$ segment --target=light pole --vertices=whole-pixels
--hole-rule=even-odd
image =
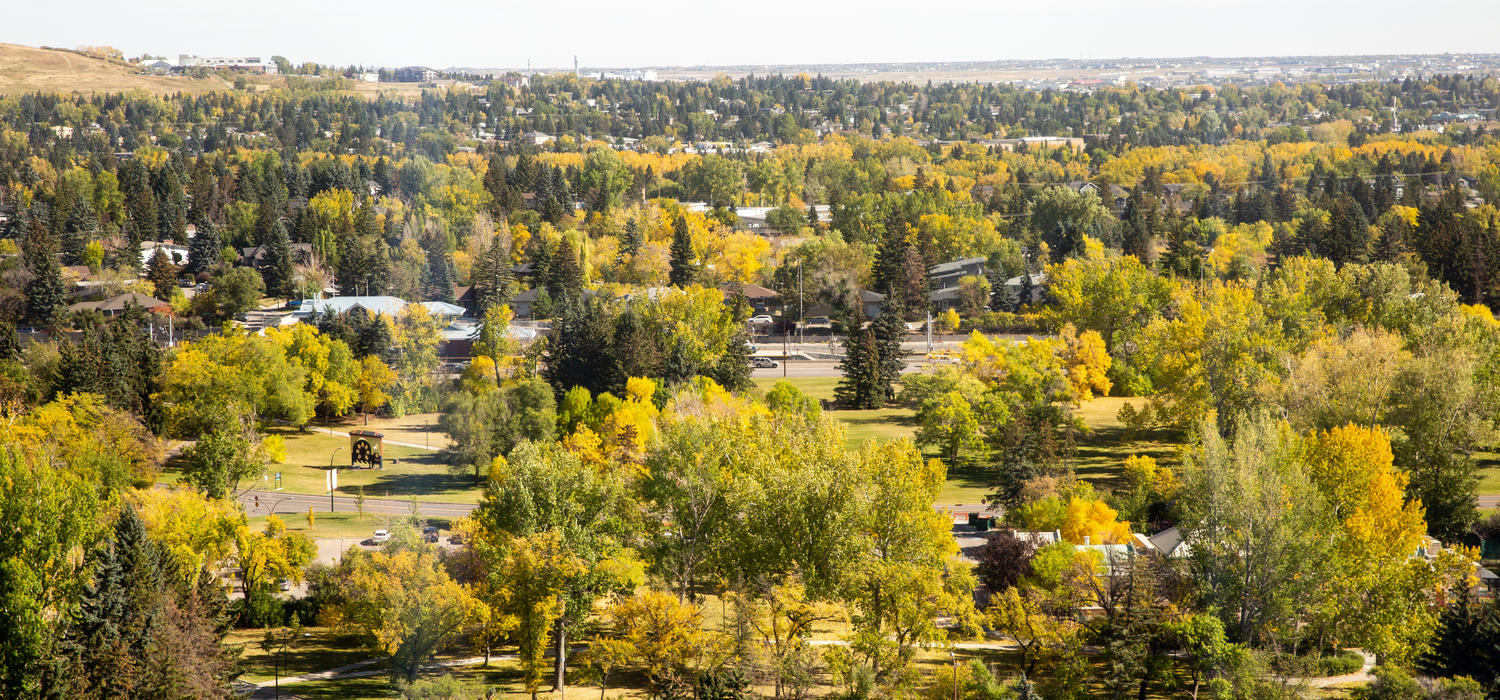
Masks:
[[[959,696],[958,679],[956,657],[956,652],[951,648],[949,651],[953,674],[953,700],[958,700]]]
[[[330,513],[334,512],[334,484],[332,475],[333,473],[333,462],[337,452],[343,449],[342,445],[334,449],[330,456],[329,469],[329,483]]]
[[[799,339],[799,345],[804,344],[803,328],[805,324],[804,315],[803,276],[803,261],[799,257],[798,262],[799,305],[798,327]]]

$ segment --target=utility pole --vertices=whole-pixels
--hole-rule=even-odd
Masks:
[[[805,324],[804,313],[803,288],[803,263],[799,257],[798,265],[799,303],[798,330],[799,336],[799,345],[804,344],[805,342],[803,333],[803,329]]]

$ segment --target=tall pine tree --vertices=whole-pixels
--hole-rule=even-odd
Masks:
[[[669,281],[672,286],[685,287],[692,283],[695,276],[694,256],[692,239],[687,220],[685,216],[679,216],[674,223],[674,233],[670,248],[670,260]]]
[[[845,355],[838,365],[843,376],[835,390],[835,400],[843,407],[851,409],[878,409],[884,402],[884,392],[881,387],[882,374],[879,353],[872,328],[865,327],[865,316],[857,312],[850,315],[845,324],[848,334],[844,343]]]
[[[285,227],[280,218],[271,213],[262,217],[263,225],[262,240],[263,250],[257,265],[265,283],[266,294],[271,297],[290,298],[295,294],[295,270],[291,256],[290,238]]]
[[[26,237],[23,241],[23,261],[30,277],[25,286],[26,302],[26,317],[29,322],[44,327],[54,327],[61,321],[66,308],[66,294],[54,241],[39,216],[33,214],[28,217]]]

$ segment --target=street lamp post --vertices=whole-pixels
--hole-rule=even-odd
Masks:
[[[949,651],[953,674],[953,700],[959,700],[958,676],[957,671],[956,654],[954,650],[950,649]]]
[[[332,477],[330,476],[329,487],[330,509],[330,513],[334,512],[334,493]],[[330,475],[332,474],[334,468],[333,463],[335,457],[338,451],[343,450],[342,444],[334,449],[330,456],[329,469]]]

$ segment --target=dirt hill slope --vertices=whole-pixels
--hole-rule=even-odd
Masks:
[[[218,77],[206,79],[142,74],[127,64],[99,59],[68,51],[0,43],[0,94],[13,94],[38,91],[72,93],[115,92],[142,88],[156,94],[182,92],[197,93],[230,88],[231,84]]]

